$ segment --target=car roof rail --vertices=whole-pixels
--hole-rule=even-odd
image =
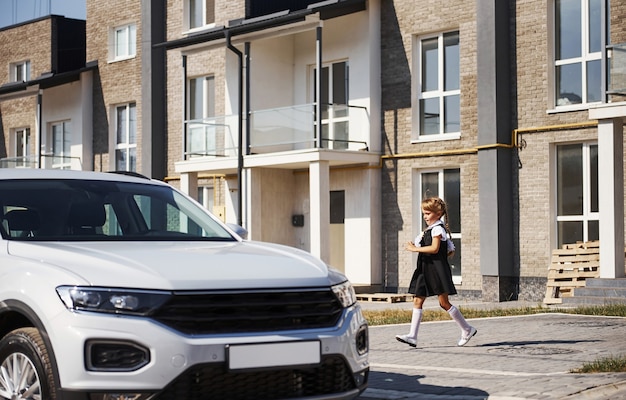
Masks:
[[[107,171],[110,173],[123,175],[135,177],[149,180],[152,179],[142,174],[132,171],[115,170],[113,171]]]

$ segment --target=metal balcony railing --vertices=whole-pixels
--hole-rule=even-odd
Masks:
[[[626,95],[626,43],[621,43],[608,46],[607,47],[609,55],[609,80],[607,94],[615,94]]]
[[[248,115],[250,128],[248,148],[249,154],[264,154],[285,151],[318,148],[352,151],[368,150],[369,130],[369,117],[366,108],[346,105],[326,104],[321,107],[321,140],[316,140],[317,124],[315,103],[270,109],[253,111]],[[238,115],[225,116],[185,121],[185,160],[200,157],[236,157],[238,153]]]

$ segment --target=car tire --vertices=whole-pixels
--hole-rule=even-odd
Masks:
[[[56,399],[56,387],[53,375],[53,371],[48,352],[40,333],[37,329],[28,327],[17,329],[7,334],[0,342],[0,399],[14,399],[51,400]]]

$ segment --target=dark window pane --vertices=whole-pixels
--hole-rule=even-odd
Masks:
[[[330,191],[330,224],[343,224],[345,220],[345,191]]]
[[[581,56],[581,51],[582,47],[581,42],[581,17],[582,13],[580,0],[556,0],[556,8],[555,12],[556,16],[556,60],[562,60]]]
[[[445,199],[448,209],[448,222],[451,232],[461,232],[460,205],[461,205],[460,192],[460,169],[446,169],[444,172],[444,187]]]
[[[559,66],[556,68],[557,80],[556,78],[558,95],[557,104],[559,106],[571,104],[582,104],[582,67],[580,63],[575,63]]]
[[[601,81],[602,72],[601,65],[601,60],[595,60],[587,62],[587,77],[586,81],[587,87],[587,102],[601,102],[601,88],[602,90]]]
[[[564,244],[572,244],[583,240],[583,223],[580,221],[559,221],[558,224],[558,247],[560,248]]]
[[[342,62],[333,64],[332,69],[333,67],[333,97],[332,102],[335,104],[347,104],[347,67],[346,62]]]
[[[559,216],[572,215],[582,215],[583,211],[583,181],[582,183],[583,171],[582,146],[579,144],[573,145],[559,146],[557,150],[557,212]]]
[[[439,89],[438,84],[438,67],[439,63],[438,58],[438,38],[434,38],[422,41],[422,92],[430,91]]]
[[[439,134],[440,115],[439,110],[439,98],[432,98],[428,99],[420,99],[420,134],[425,135],[435,134]]]
[[[459,42],[459,36],[458,32],[445,34],[444,39],[444,90],[455,90],[459,89],[460,69]]]
[[[592,241],[599,240],[599,221],[595,220],[593,220],[588,222],[588,241]]]
[[[590,212],[599,212],[598,181],[598,145],[591,145],[590,148],[590,178],[589,176],[590,184],[591,197],[590,202]]]
[[[444,127],[444,133],[460,132],[460,95],[450,96],[444,97],[444,120],[445,118]]]
[[[589,53],[597,52],[601,52],[601,41],[602,31],[601,27],[602,19],[602,14],[601,10],[602,6],[602,0],[589,0],[589,33],[588,37],[589,43]]]

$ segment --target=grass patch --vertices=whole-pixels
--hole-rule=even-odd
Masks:
[[[481,318],[510,316],[529,315],[541,313],[565,313],[583,315],[616,316],[621,317],[626,317],[626,304],[615,304],[613,305],[589,306],[570,308],[564,308],[540,306],[532,307],[480,309],[459,307],[465,318]],[[410,323],[412,312],[412,303],[407,303],[406,310],[391,309],[385,310],[363,310],[363,314],[371,326],[407,323]],[[448,313],[442,310],[424,310],[422,318],[423,322],[450,320]]]
[[[591,373],[614,372],[626,372],[626,355],[621,355],[617,356],[612,356],[604,358],[598,359],[590,363],[585,363],[581,368],[572,370],[569,372],[576,373]]]

